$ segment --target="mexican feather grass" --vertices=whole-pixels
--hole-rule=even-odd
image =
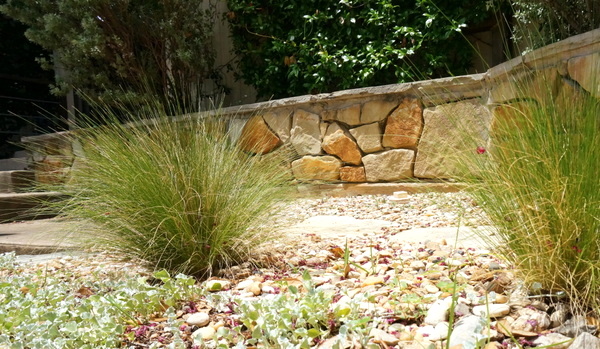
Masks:
[[[198,115],[170,117],[160,108],[145,108],[146,117],[142,119],[132,113],[124,117],[135,122],[121,123],[124,115],[117,116],[109,110],[100,108],[105,124],[99,125],[91,118],[83,119],[77,132],[72,132],[69,140],[81,145],[85,156],[78,158],[71,171],[70,178],[61,190],[70,198],[59,204],[62,216],[82,223],[79,228],[86,234],[87,242],[94,247],[147,261],[148,267],[204,277],[225,266],[247,260],[255,247],[273,237],[259,228],[272,210],[274,205],[285,198],[290,188],[288,172],[275,161],[261,161],[260,157],[242,152],[223,130],[226,120]]]

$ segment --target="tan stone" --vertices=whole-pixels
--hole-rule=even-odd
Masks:
[[[65,156],[69,157],[73,155],[72,152],[72,138],[68,133],[64,132],[59,132],[46,135],[44,135],[45,137],[44,141],[34,146],[34,150],[37,150],[46,155],[56,155]]]
[[[356,104],[349,107],[337,110],[336,116],[336,120],[346,124],[352,126],[360,125],[361,123],[360,117],[361,117],[361,104]]]
[[[358,145],[363,152],[368,153],[372,153],[377,152],[383,150],[381,142],[381,131],[379,123],[375,122],[370,124],[351,129],[350,132],[355,139]]]
[[[369,276],[362,282],[361,286],[364,287],[373,285],[382,284],[384,283],[384,278],[380,276]]]
[[[322,147],[327,153],[338,157],[343,161],[354,165],[358,165],[362,163],[361,159],[362,157],[360,150],[354,140],[345,133],[336,123],[330,125],[323,140]]]
[[[229,121],[227,133],[230,141],[234,143],[237,143],[245,126],[248,121],[248,119],[233,118]]]
[[[329,127],[332,124],[325,122],[322,121],[319,126],[320,130],[320,136],[322,140],[325,136]]]
[[[242,130],[238,143],[241,149],[247,152],[258,154],[265,154],[270,152],[283,143],[280,139],[274,132],[270,130],[262,116],[256,115],[247,122]]]
[[[557,68],[548,68],[532,72],[517,72],[507,77],[492,82],[493,86],[490,92],[490,103],[497,104],[513,101],[517,99],[528,98],[536,99],[541,102],[550,102],[557,95],[561,80]]]
[[[574,106],[580,106],[585,105],[586,97],[587,93],[581,89],[568,82],[563,80],[558,94],[554,102],[554,105],[557,110],[564,111],[572,110]]]
[[[590,93],[595,97],[600,97],[600,79],[598,74],[600,74],[600,52],[595,53],[569,59],[567,69],[570,77],[574,80],[578,82],[580,86]]]
[[[405,98],[402,102],[392,113],[388,118],[383,137],[383,146],[393,148],[416,148],[423,127],[422,114],[422,108],[419,100],[412,98]]]
[[[480,99],[473,99],[425,109],[423,113],[424,117],[424,126],[415,161],[414,176],[420,178],[454,178],[466,170],[460,163],[460,158],[471,152],[475,152],[478,146],[485,146],[488,141],[490,124],[492,115],[486,106],[482,105]]]
[[[409,178],[411,178],[413,173],[413,167],[414,151],[405,149],[395,149],[380,153],[367,155],[363,157],[363,161],[367,180],[368,182],[393,181]]]
[[[360,118],[361,124],[367,124],[384,120],[390,113],[398,104],[397,102],[385,101],[371,101],[363,104],[362,112]]]
[[[293,117],[291,133],[290,134],[290,142],[299,155],[316,155],[321,153],[321,139],[320,120],[319,115],[302,110],[296,110]]]
[[[335,121],[336,119],[337,110],[333,109],[326,109],[328,110],[323,110],[320,115],[321,115],[321,119],[324,121]]]
[[[283,110],[281,111],[276,111],[266,112],[263,116],[264,120],[270,128],[284,143],[290,138],[291,124],[291,112],[288,110]]]
[[[340,169],[340,179],[345,182],[366,182],[366,176],[364,167],[345,166]]]
[[[300,159],[293,161],[291,165],[293,174],[296,179],[303,181],[317,180],[332,181],[340,180],[340,169],[342,164],[340,160],[333,156],[305,156]]]
[[[528,118],[527,116],[535,106],[535,102],[524,101],[511,103],[499,105],[493,109],[493,117],[490,130],[490,134],[499,135],[509,132],[514,128],[518,128],[522,129],[528,126]]]

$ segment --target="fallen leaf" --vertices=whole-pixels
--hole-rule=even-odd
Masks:
[[[344,255],[344,250],[341,248],[337,246],[335,246],[331,248],[330,247],[329,252],[336,258],[342,258]]]
[[[81,286],[76,292],[76,296],[81,297],[88,297],[93,295],[94,293],[91,288],[85,286]]]

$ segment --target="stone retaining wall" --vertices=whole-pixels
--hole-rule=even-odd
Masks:
[[[223,109],[218,112],[224,116],[231,135],[245,150],[259,154],[266,154],[289,148],[297,155],[289,166],[295,178],[301,181],[350,182],[394,182],[415,179],[451,179],[456,172],[449,155],[475,149],[465,149],[465,130],[485,147],[494,118],[502,117],[505,104],[522,103],[522,96],[516,94],[515,83],[525,84],[531,100],[542,98],[541,87],[551,89],[555,98],[565,98],[576,91],[584,91],[600,98],[600,87],[595,83],[596,72],[600,72],[600,28],[545,47],[492,68],[481,74],[342,91],[327,94],[309,95]],[[23,139],[27,143],[45,144],[45,149],[32,157],[32,166],[38,170],[40,179],[54,180],[67,171],[77,150],[62,141],[59,133]],[[456,125],[455,115],[461,115]]]

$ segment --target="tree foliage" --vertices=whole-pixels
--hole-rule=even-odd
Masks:
[[[470,65],[474,50],[461,35],[461,28],[481,21],[490,16],[484,0],[476,0],[467,6],[460,0],[441,1],[437,4],[429,0],[349,0],[331,1],[315,0],[293,1],[258,0],[228,0],[229,11],[226,16],[231,26],[235,52],[239,57],[240,77],[247,83],[256,87],[262,97],[279,97],[409,81],[465,73]]]
[[[510,0],[513,9],[516,22],[513,31],[513,35],[516,42],[529,49],[533,49],[579,34],[595,29],[600,27],[600,1],[596,0]]]
[[[212,77],[213,71],[214,53],[211,43],[214,8],[201,1],[173,0],[124,0],[120,1],[104,0],[8,0],[0,8],[1,12],[26,24],[30,28],[25,32],[28,39],[55,53],[50,59],[39,58],[41,65],[48,69],[56,68],[66,74],[59,74],[53,88],[53,93],[62,94],[74,88],[92,97],[97,97],[106,102],[113,100],[135,102],[143,98],[198,97],[198,91],[203,80]]]

